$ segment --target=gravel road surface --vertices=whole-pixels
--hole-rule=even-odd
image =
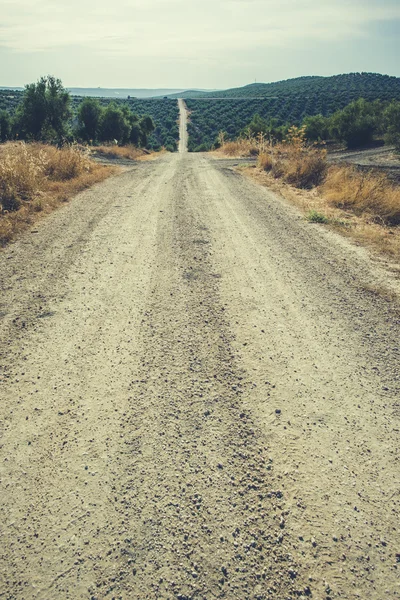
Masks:
[[[287,600],[296,598],[377,600],[399,598],[399,313],[396,301],[378,293],[388,275],[363,251],[328,230],[306,222],[284,199],[233,172],[230,162],[182,152],[139,164],[83,193],[0,253],[0,452],[1,498],[0,599],[168,599]]]

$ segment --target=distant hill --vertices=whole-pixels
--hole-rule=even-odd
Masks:
[[[117,88],[87,88],[71,87],[67,88],[72,95],[84,97],[110,98],[121,99],[127,98],[129,96],[135,98],[154,98],[167,96],[179,98],[185,90],[182,88],[166,89],[162,88],[154,89]],[[25,88],[19,87],[14,87],[0,86],[0,90],[11,92],[14,91],[21,91]],[[194,90],[190,93],[197,94],[211,92],[211,90]]]
[[[357,74],[340,75],[332,77],[305,77],[268,84],[254,84],[240,88],[217,93],[205,94],[196,97],[190,96],[186,99],[191,114],[189,126],[189,150],[208,150],[215,144],[219,131],[224,131],[229,139],[235,139],[257,113],[266,120],[275,119],[278,125],[289,124],[301,125],[305,117],[320,114],[328,116],[348,105],[352,101],[362,97],[369,101],[380,100],[386,102],[393,100],[400,100],[400,78],[392,77],[376,74],[361,73]]]
[[[328,77],[316,76],[310,76],[302,77],[270,83],[258,83],[247,85],[243,87],[205,93],[190,90],[181,94],[183,98],[226,99],[232,98],[243,99],[270,98],[268,99],[295,97],[309,98],[322,107],[338,96],[342,97],[346,105],[353,100],[362,97],[368,100],[382,99],[381,100],[400,99],[400,78],[392,76],[370,73],[351,73]]]

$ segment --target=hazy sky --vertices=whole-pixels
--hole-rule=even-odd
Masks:
[[[0,85],[18,86],[36,80],[40,75],[53,74],[61,78],[66,86],[98,87],[180,87],[223,88],[243,85],[256,80],[265,82],[312,74],[326,75],[356,71],[380,72],[400,76],[400,0],[104,0],[0,0]]]

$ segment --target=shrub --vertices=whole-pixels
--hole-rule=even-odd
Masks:
[[[300,188],[310,189],[321,184],[326,174],[327,170],[326,152],[312,148],[296,153],[291,153],[287,156],[284,171],[284,178],[288,183]]]
[[[330,131],[334,139],[346,142],[348,148],[352,148],[370,143],[377,127],[377,123],[373,113],[373,107],[362,98],[352,103],[342,110],[336,112],[330,119]]]
[[[321,184],[326,174],[327,170],[326,151],[318,149],[314,146],[308,146],[305,141],[305,128],[291,127],[288,132],[285,142],[272,146],[266,147],[259,157],[258,166],[265,171],[270,171],[275,178],[283,178],[286,182],[299,188],[311,188]]]
[[[259,155],[257,163],[258,167],[265,171],[271,171],[273,167],[274,164],[272,156],[270,153],[263,153]]]
[[[329,219],[324,215],[315,210],[310,210],[306,217],[309,222],[314,223],[318,223],[325,224],[329,223]]]
[[[393,102],[385,109],[383,116],[384,123],[386,131],[385,139],[388,144],[393,144],[398,152],[400,152],[400,102]]]

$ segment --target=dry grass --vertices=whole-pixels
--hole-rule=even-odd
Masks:
[[[89,187],[116,172],[116,168],[103,166],[91,161],[86,152],[78,147],[70,147],[60,150],[54,147],[41,144],[10,143],[0,146],[0,245],[6,244],[18,233],[29,226],[43,214],[47,214],[56,208],[60,203],[65,201],[78,192]]]
[[[400,225],[400,187],[390,182],[385,174],[375,171],[360,171],[350,165],[345,167],[331,167],[321,189],[321,193],[328,203],[336,207],[351,211],[358,215],[365,213],[375,222],[393,226]]]
[[[256,140],[251,138],[240,138],[235,141],[231,141],[224,143],[218,151],[226,156],[234,158],[238,158],[256,156],[259,154],[259,149]]]
[[[111,159],[119,159],[136,160],[142,157],[147,155],[148,153],[143,150],[138,148],[133,145],[120,146],[112,145],[104,145],[93,148],[93,153],[96,155]]]
[[[318,185],[323,181],[327,171],[326,151],[306,144],[304,128],[293,127],[289,130],[287,139],[283,142],[275,145],[265,145],[258,157],[258,166],[265,171],[270,171],[275,178],[281,178],[288,183],[298,188],[310,189]]]

